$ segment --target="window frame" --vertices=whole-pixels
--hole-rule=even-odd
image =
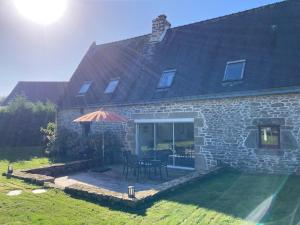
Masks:
[[[77,91],[77,96],[85,96],[89,91],[91,87],[93,82],[91,81],[84,81],[82,85],[80,87],[78,93]],[[84,85],[86,85],[89,84],[89,86],[87,90],[83,93],[81,93],[81,90]]]
[[[104,94],[113,94],[116,90],[119,85],[120,81],[120,78],[116,78],[112,79],[108,82],[104,91]],[[107,91],[107,88],[110,86],[111,82],[115,82],[113,81],[117,81],[117,83],[114,89],[110,92]]]
[[[280,138],[281,140],[281,130],[279,125],[261,125],[258,127],[259,143],[259,148],[266,149],[275,149],[279,150],[281,147],[281,143]],[[262,128],[276,128],[278,131],[278,144],[276,145],[270,145],[262,144],[262,139],[261,134]]]
[[[243,80],[245,71],[246,64],[247,60],[246,59],[242,59],[242,60],[229,61],[227,62],[223,78],[223,82],[230,82],[239,81]],[[237,64],[239,63],[243,63],[243,67],[241,73],[241,77],[238,79],[227,79],[226,74],[227,74],[228,66],[232,64]]]
[[[164,70],[161,75],[158,83],[156,88],[159,89],[167,89],[169,88],[173,85],[174,81],[177,71],[176,69],[171,69],[167,70]],[[169,86],[160,86],[160,84],[166,72],[167,73],[171,73],[169,72],[174,72],[172,80]]]

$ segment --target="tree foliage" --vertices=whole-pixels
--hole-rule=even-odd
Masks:
[[[5,97],[1,96],[0,97],[0,107],[5,100]]]
[[[49,102],[47,103],[40,103],[42,102],[35,103],[28,101],[25,97],[21,96],[17,96],[8,106],[0,109],[0,146],[40,146],[43,142],[43,136],[40,131],[41,127],[45,127],[48,123],[55,120],[55,105]]]
[[[41,129],[42,134],[46,137],[47,141],[46,146],[46,151],[52,158],[56,158],[60,161],[65,160],[67,161],[72,160],[76,160],[86,158],[96,158],[101,159],[103,154],[102,149],[103,141],[103,137],[102,133],[98,132],[92,133],[90,135],[86,136],[71,130],[65,128],[61,128],[57,134],[56,124],[52,123],[49,123],[46,128]],[[121,145],[120,138],[114,133],[110,131],[106,131],[104,134],[105,143],[104,141],[105,157],[106,162],[111,163],[118,161],[120,157]]]

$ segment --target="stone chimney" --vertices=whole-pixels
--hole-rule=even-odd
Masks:
[[[158,42],[162,41],[167,31],[171,26],[171,25],[167,20],[167,16],[165,15],[161,15],[152,21],[152,33],[150,38],[150,42]]]

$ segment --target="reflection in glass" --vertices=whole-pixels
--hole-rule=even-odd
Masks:
[[[154,148],[154,124],[139,124],[139,149],[142,153],[146,151],[153,150]]]
[[[173,144],[173,124],[171,123],[158,123],[160,124],[156,124],[156,150],[164,150],[171,149]]]

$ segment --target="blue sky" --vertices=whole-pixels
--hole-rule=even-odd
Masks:
[[[57,22],[51,25],[45,27],[31,22],[23,18],[16,10],[11,0],[0,0],[0,96],[7,96],[18,81],[56,81],[69,80],[83,56],[93,41],[99,44],[145,34],[151,32],[151,20],[160,14],[166,14],[173,27],[191,23],[253,8],[271,3],[278,2],[278,0],[208,0],[70,0],[67,10],[62,18]]]

